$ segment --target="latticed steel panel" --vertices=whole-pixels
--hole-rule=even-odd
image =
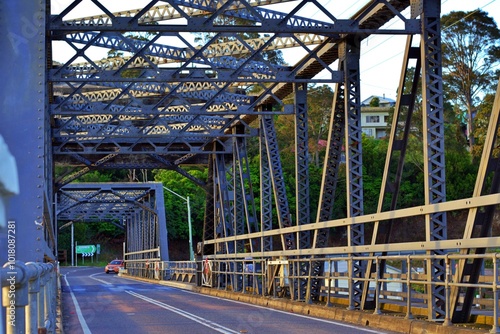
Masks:
[[[269,163],[269,167],[277,212],[277,219],[279,228],[283,228],[292,226],[290,211],[283,172],[280,159],[279,150],[273,118],[263,118],[262,125],[262,129],[266,145],[267,159]],[[296,249],[296,239],[294,235],[290,233],[281,235],[281,249],[283,250]]]
[[[260,208],[261,212],[260,219],[260,231],[269,231],[273,229],[272,200],[272,185],[270,167],[268,156],[267,147],[264,135],[263,126],[264,119],[262,117],[259,121],[261,130],[259,134],[260,172]],[[272,237],[261,237],[261,251],[273,251],[273,241]]]
[[[132,155],[128,164],[124,163],[119,156],[111,158],[106,165],[115,168],[119,166],[157,168],[164,162],[178,164],[182,162],[207,164],[207,158],[199,155],[211,154],[211,143],[218,141],[218,147],[226,141],[217,138],[231,137],[233,132],[228,129],[238,123],[245,126],[258,117],[256,111],[268,103],[282,104],[293,83],[323,82],[328,83],[343,80],[340,72],[331,70],[329,66],[336,58],[335,43],[346,33],[406,33],[419,31],[418,20],[406,18],[398,13],[409,4],[403,1],[389,5],[382,1],[374,13],[374,5],[365,6],[352,18],[335,17],[318,1],[312,7],[325,18],[321,21],[302,14],[307,2],[295,4],[290,12],[281,12],[263,7],[271,3],[278,4],[288,1],[229,1],[219,4],[194,1],[176,1],[171,3],[152,1],[144,8],[134,8],[113,12],[108,1],[93,1],[101,13],[84,17],[79,16],[84,5],[76,0],[48,19],[49,40],[55,45],[65,44],[75,51],[64,63],[48,63],[48,77],[52,88],[49,109],[53,119],[55,162],[62,164],[74,164],[77,155],[89,161],[86,168],[98,164],[103,155]],[[293,66],[278,65],[262,57],[263,53],[292,48],[304,50],[306,55]],[[92,58],[92,51],[101,48],[121,55],[98,60]],[[398,16],[404,28],[382,29],[382,22]],[[185,34],[205,33],[204,40],[199,45]],[[326,71],[330,77],[326,79],[313,78],[320,71]],[[255,135],[250,127],[238,135]],[[221,147],[225,153],[231,152],[230,146]],[[253,33],[245,38],[243,33]],[[155,160],[152,155],[162,156]],[[267,111],[280,114],[284,112]]]
[[[85,223],[97,223],[108,222],[126,230],[127,242],[127,252],[141,251],[160,248],[160,256],[164,261],[169,259],[168,252],[167,229],[165,216],[162,184],[156,183],[140,184],[136,183],[73,183],[65,186],[57,192],[56,213],[56,218],[59,224],[70,221]]]
[[[347,193],[347,203],[348,217],[354,217],[364,215],[363,194],[362,149],[361,114],[360,83],[359,57],[360,57],[359,38],[353,38],[341,44],[340,55],[340,61],[345,77],[344,87],[345,121],[346,128],[345,135],[346,171]],[[365,265],[363,260],[354,259],[352,275],[353,279],[350,286],[350,308],[357,308],[361,306],[364,271]],[[356,246],[364,244],[364,224],[353,224],[348,226],[347,233],[349,246]],[[363,254],[353,254],[354,257]]]
[[[295,169],[296,177],[296,199],[297,203],[296,212],[297,225],[304,225],[310,223],[310,212],[309,169],[309,146],[308,125],[307,102],[307,85],[303,84],[296,84],[294,92],[295,100],[295,135],[296,165]],[[297,237],[299,249],[309,249],[311,246],[311,240],[310,231],[306,232],[298,233]]]
[[[424,141],[424,169],[425,177],[424,184],[426,204],[446,202],[445,171],[443,89],[442,74],[440,14],[440,2],[426,2],[422,12],[422,38],[421,42],[422,76],[423,123]],[[445,287],[441,285],[432,285],[428,290],[430,306],[429,310],[429,319],[444,318],[446,300]],[[445,240],[447,236],[447,227],[446,212],[426,215],[426,228],[428,232],[427,240]],[[429,261],[426,269],[431,281],[443,281],[446,274],[446,268],[443,260]],[[434,250],[427,253],[444,254],[443,250]]]

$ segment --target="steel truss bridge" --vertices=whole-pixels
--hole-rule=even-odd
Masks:
[[[106,169],[171,169],[189,178],[207,192],[203,242],[200,250],[204,258],[234,262],[235,270],[243,270],[245,257],[298,261],[294,273],[301,278],[289,287],[294,300],[313,301],[320,299],[326,256],[349,256],[350,262],[349,306],[353,309],[373,308],[373,295],[364,279],[381,276],[387,263],[373,259],[395,253],[416,252],[429,256],[424,268],[429,282],[443,282],[448,273],[444,255],[452,251],[465,255],[481,255],[500,244],[500,238],[491,234],[494,209],[499,202],[499,162],[493,155],[498,133],[500,97],[497,93],[485,147],[472,197],[451,202],[446,200],[444,129],[439,0],[367,0],[352,17],[335,17],[325,7],[324,1],[249,0],[204,1],[186,0],[148,1],[140,9],[126,2],[119,11],[111,0],[37,1],[28,2],[4,1],[0,5],[2,84],[2,118],[0,132],[17,163],[20,193],[10,198],[7,206],[8,218],[17,223],[17,260],[40,262],[56,260],[58,228],[67,221],[109,221],[120,224],[124,217],[130,231],[149,231],[145,234],[130,232],[126,238],[132,250],[167,249],[161,190],[156,184],[72,184],[87,172]],[[360,95],[360,43],[372,34],[405,35],[407,39],[397,98],[377,211],[366,215],[364,211]],[[310,207],[307,89],[310,83],[335,84],[319,204],[317,208]],[[454,276],[465,287],[452,287],[448,300],[444,285],[432,284],[426,289],[429,320],[444,319],[446,300],[451,301],[452,322],[469,321],[475,290],[464,283],[477,284],[484,260],[479,256],[459,261]],[[402,209],[397,205],[410,132],[416,117],[413,112],[420,79],[423,98],[422,112],[425,205]],[[295,213],[290,210],[291,193],[287,193],[274,121],[280,115],[292,115],[295,120]],[[426,239],[398,244],[391,240],[391,229],[407,217],[419,217]],[[250,181],[248,138],[259,138],[260,173],[258,202]],[[343,154],[345,154],[347,209],[346,217],[332,217]],[[462,239],[447,238],[447,212],[460,209],[469,212]],[[265,57],[266,52],[288,50],[299,55],[293,64],[278,65]],[[188,165],[204,165],[209,171],[207,181],[194,178],[182,168]],[[337,231],[346,231],[346,244],[334,246]],[[69,173],[55,177],[54,166],[72,167]],[[117,57],[92,58],[101,51],[113,51]],[[69,50],[65,62],[56,62],[62,49]],[[409,67],[416,67],[415,76],[407,78]],[[6,238],[6,225],[2,222],[2,245]],[[279,286],[270,284],[268,292],[276,291]],[[3,250],[0,259],[6,263],[7,256]],[[311,212],[317,212],[316,219],[310,220]],[[97,14],[86,14],[90,6]]]

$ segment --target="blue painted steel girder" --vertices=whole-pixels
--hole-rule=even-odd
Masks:
[[[424,171],[425,204],[446,202],[445,168],[443,87],[442,74],[441,39],[440,14],[441,6],[440,2],[427,1],[422,12],[422,38],[421,42],[422,78],[423,121]],[[446,291],[444,286],[433,285],[427,290],[429,301],[428,315],[429,319],[445,318]],[[446,211],[425,216],[426,226],[429,240],[445,240],[447,236],[447,220]],[[433,281],[443,280],[446,274],[445,261],[441,260],[435,260],[427,263],[427,272]],[[428,251],[428,254],[444,254],[445,251],[435,250],[437,251]]]
[[[2,78],[0,85],[1,116],[0,131],[17,162],[20,190],[20,194],[10,200],[8,208],[8,218],[16,222],[16,227],[19,236],[16,240],[16,260],[25,261],[42,261],[46,258],[55,259],[56,239],[52,209],[52,163],[50,129],[47,113],[46,76],[46,62],[50,60],[47,55],[45,46],[46,10],[46,1],[38,0],[29,2],[7,1],[0,2],[0,26],[5,35],[0,41],[1,52],[0,59]],[[7,252],[0,252],[0,262],[5,263]]]
[[[265,5],[261,2],[254,2],[250,1],[246,7],[242,8],[236,0],[226,1],[222,6],[206,6],[206,2],[198,1],[174,1],[176,12],[168,16],[162,15],[156,15],[154,5],[158,2],[150,2],[149,7],[140,12],[122,13],[118,16],[111,15],[70,20],[63,21],[63,15],[52,16],[50,22],[50,28],[62,31],[85,30],[91,31],[93,26],[98,23],[102,30],[115,31],[153,31],[186,32],[265,32],[277,30],[281,32],[298,32],[322,34],[385,33],[393,34],[402,33],[420,33],[420,28],[418,20],[401,18],[404,23],[404,28],[398,29],[382,29],[370,27],[364,27],[359,23],[374,9],[375,5],[365,6],[364,11],[356,19],[340,19],[336,18],[320,4],[316,3],[318,11],[327,16],[330,21],[320,21],[294,14],[304,5],[303,1],[295,7],[292,15],[255,6]],[[217,24],[214,20],[221,16],[239,18],[255,23],[250,26],[240,25],[229,26],[222,24]],[[152,25],[145,22],[184,18],[187,24]],[[396,8],[392,7],[393,15],[399,14]],[[201,10],[197,14],[193,9]]]

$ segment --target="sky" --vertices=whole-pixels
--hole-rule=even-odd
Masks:
[[[387,97],[395,100],[401,70],[403,54],[407,36],[401,35],[372,35],[363,41],[361,45],[360,71],[361,75],[361,99],[363,100],[373,95]],[[500,27],[500,0],[442,0],[442,16],[452,11],[470,11],[480,8],[494,18]],[[367,0],[350,1],[340,0],[318,0],[321,4],[337,18],[348,18],[365,4]],[[102,0],[112,12],[127,9],[141,8],[141,4],[149,2],[145,0],[127,0],[123,1],[109,0]],[[88,0],[83,0],[72,16],[80,17],[94,14],[100,11]],[[61,62],[75,52],[66,44],[61,42],[54,45],[54,59]],[[305,7],[296,15],[311,17],[315,19],[331,21],[316,8]],[[52,13],[58,13],[64,9],[71,0],[52,0]],[[296,64],[300,50],[289,51],[283,51],[285,60],[290,64]],[[95,60],[106,57],[106,51],[96,50],[91,57]],[[390,21],[386,26],[396,28],[400,22]],[[280,10],[280,5],[276,5],[270,9]],[[326,74],[320,74],[317,78],[324,78]],[[402,13],[409,14],[409,8]],[[336,69],[337,64],[333,64],[331,68]]]
[[[362,100],[372,95],[383,96],[396,99],[396,90],[398,86],[406,40],[406,36],[389,36],[379,35],[370,37],[362,44],[360,65],[361,81],[361,96]],[[480,8],[494,18],[496,23],[500,26],[500,0],[442,0],[442,15],[449,13],[451,11],[471,11]]]

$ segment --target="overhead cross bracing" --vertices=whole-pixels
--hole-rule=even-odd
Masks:
[[[170,5],[149,4],[147,8],[112,13],[103,9],[101,14],[82,18],[67,19],[78,6],[71,5],[59,15],[51,16],[50,25],[54,41],[65,42],[77,51],[71,59],[64,64],[57,64],[48,70],[56,95],[50,111],[57,121],[55,128],[55,156],[80,154],[90,161],[118,151],[136,155],[143,151],[159,154],[165,158],[170,153],[178,159],[179,155],[196,153],[187,160],[202,159],[199,155],[211,151],[206,147],[224,132],[231,137],[227,129],[237,124],[245,126],[257,117],[256,111],[266,111],[259,106],[270,104],[283,105],[282,99],[291,92],[282,88],[282,83],[305,82],[334,82],[342,80],[340,73],[329,68],[335,57],[328,57],[325,51],[335,46],[332,39],[341,39],[339,34],[353,30],[367,32],[393,33],[373,24],[372,11],[387,19],[400,15],[406,27],[398,32],[419,31],[416,20],[404,18],[398,12],[398,6],[408,6],[400,3],[393,6],[367,6],[353,19],[337,19],[318,4],[317,8],[326,15],[328,21],[315,20],[293,13],[287,14],[259,7],[263,2],[249,2],[249,8],[238,2],[230,2],[219,8],[195,2],[181,2]],[[260,52],[295,47],[312,54],[302,59],[293,66],[278,66],[259,57]],[[89,114],[108,113],[112,110],[119,114],[132,110],[143,114],[126,119],[98,117],[101,121],[94,127],[74,125],[89,123],[82,118]],[[108,48],[126,53],[119,61],[114,59],[92,60],[85,54],[90,47]],[[193,44],[182,35],[182,31],[211,32],[219,27],[226,27],[202,45]],[[268,34],[245,40],[230,30],[247,31],[249,27]],[[226,121],[220,128],[209,123],[207,118],[201,116],[205,113],[219,112],[225,114],[215,122]],[[217,21],[221,16],[244,18],[248,23],[226,25]],[[139,140],[131,144],[130,139],[135,133],[151,137],[164,135],[161,141],[156,137],[143,143]],[[188,113],[187,121],[176,123],[174,118],[157,114]],[[120,32],[125,30],[152,34],[147,38],[134,38]],[[330,72],[330,79],[312,79],[321,69]],[[161,43],[162,38],[174,40],[184,47]],[[159,161],[145,157],[156,167]],[[83,141],[85,136],[86,145],[76,144],[76,140]],[[145,128],[133,126],[138,123],[145,124]],[[190,141],[188,133],[196,133]],[[77,62],[82,56],[86,63]],[[68,157],[61,157],[62,161],[68,162]],[[181,139],[178,132],[186,135]],[[152,101],[145,105],[144,99]],[[324,45],[315,51],[317,45]]]

